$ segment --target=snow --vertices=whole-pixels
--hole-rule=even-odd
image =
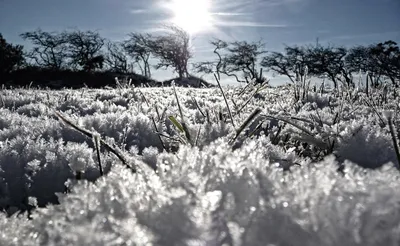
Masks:
[[[333,91],[322,94],[310,92],[304,100],[296,102],[290,87],[264,89],[237,114],[253,93],[249,90],[239,97],[240,88],[224,88],[234,117],[233,127],[224,99],[218,88],[201,89],[187,88],[176,88],[179,101],[192,142],[185,145],[185,134],[179,132],[167,117],[172,115],[181,122],[180,114],[172,88],[93,89],[52,91],[27,89],[0,90],[0,208],[5,211],[0,214],[0,245],[394,245],[400,245],[400,173],[389,129],[385,121],[393,118],[395,126],[399,127],[399,100],[389,92],[387,102],[379,102],[380,91],[371,92],[370,99],[360,90],[350,95]],[[137,174],[123,166],[117,158],[101,147],[100,156],[105,175],[100,177],[97,157],[93,141],[60,121],[55,115],[56,110],[81,127],[100,135],[106,142],[119,148],[130,164],[138,167]],[[239,127],[257,107],[262,111],[242,133],[235,143],[231,143]],[[366,100],[374,103],[374,108],[366,104]],[[156,133],[153,121],[162,137]],[[81,173],[81,178],[77,181],[77,172]]]

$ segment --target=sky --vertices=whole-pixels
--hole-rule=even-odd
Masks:
[[[208,22],[198,30],[191,32],[195,54],[194,62],[215,59],[209,42],[215,38],[227,41],[263,41],[267,51],[281,51],[284,45],[299,45],[315,43],[317,39],[322,44],[330,44],[350,47],[354,45],[376,43],[385,41],[390,39],[400,43],[400,0],[81,0],[0,0],[0,32],[8,42],[22,44],[29,48],[29,44],[20,38],[19,34],[39,28],[45,31],[62,31],[66,29],[75,28],[82,30],[96,30],[105,38],[117,41],[126,39],[129,32],[153,32],[158,30],[161,24],[176,21],[180,17],[179,24],[192,26]],[[203,16],[202,5],[203,1],[207,1],[207,16]],[[166,76],[164,72],[158,72],[155,76]],[[187,14],[181,15],[185,10]]]

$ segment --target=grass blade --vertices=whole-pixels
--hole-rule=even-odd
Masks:
[[[240,127],[236,132],[236,133],[235,137],[231,140],[231,143],[234,143],[245,128],[249,125],[251,121],[253,121],[256,116],[260,113],[261,113],[261,109],[257,108],[246,120]]]
[[[158,134],[157,134],[161,143],[162,146],[165,151],[166,149],[165,145],[160,135]],[[158,132],[158,129],[155,121],[153,117],[151,117],[153,124],[154,127],[156,132]]]
[[[234,119],[233,121],[233,116],[229,107],[229,105],[227,101],[227,99],[223,90],[220,84],[220,82],[215,73],[214,76],[220,89],[222,94],[228,110],[232,123],[232,124],[235,128]]]
[[[178,122],[174,116],[169,116],[168,118],[179,131],[185,135],[187,142],[188,142],[193,145],[191,140],[191,136],[188,128],[184,122],[182,124]]]
[[[183,121],[182,126],[184,130],[185,136],[188,142],[193,146],[192,139],[188,128],[185,122],[184,123]]]
[[[184,122],[183,112],[182,109],[180,105],[179,99],[177,95],[176,88],[175,90],[175,86],[173,83],[173,88],[174,94],[176,98],[178,107],[182,122]]]
[[[198,146],[198,142],[200,135],[201,130],[201,126],[200,126],[198,131],[197,134],[195,142],[195,144],[193,145]]]
[[[400,168],[400,153],[399,146],[397,140],[395,128],[394,126],[392,117],[388,117],[388,122],[391,135],[393,144],[396,154],[398,163],[397,167]]]
[[[93,137],[94,145],[95,143],[96,152],[98,160],[100,176],[103,176],[103,171],[101,163],[100,152],[99,139],[100,137],[98,135],[94,134]]]
[[[178,130],[182,133],[186,132],[185,131],[182,125],[178,122],[174,116],[170,116],[168,117],[169,119]]]
[[[266,115],[267,118],[269,118],[282,121],[295,127],[309,135],[313,137],[314,137],[314,134],[310,132],[310,131],[299,125],[295,123],[290,121],[290,120],[283,118],[271,116],[270,115]]]
[[[192,99],[194,102],[197,108],[204,118],[206,117],[202,110],[201,109],[197,101],[193,96]]]
[[[100,144],[104,146],[107,150],[114,154],[123,164],[125,166],[130,169],[135,173],[137,172],[136,167],[129,165],[126,159],[120,152],[117,148],[111,146],[102,139],[100,137],[99,140]],[[90,138],[93,138],[94,134],[87,130],[78,126],[58,112],[55,112],[56,116],[65,123],[74,129],[80,132]]]

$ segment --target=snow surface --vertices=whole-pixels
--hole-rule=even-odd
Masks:
[[[319,245],[400,245],[400,175],[391,137],[382,112],[394,112],[395,125],[399,126],[398,105],[394,94],[387,95],[387,102],[380,102],[381,95],[379,90],[369,99],[360,91],[320,93],[309,92],[306,99],[295,102],[291,87],[278,89],[268,88],[247,102],[253,93],[252,88],[242,96],[238,96],[240,89],[225,89],[229,105],[234,114],[234,127],[230,121],[228,110],[218,88],[206,89],[176,88],[184,116],[182,121],[172,88],[125,88],[105,90],[68,90],[56,91],[16,89],[0,91],[0,210],[0,245]],[[101,158],[105,176],[100,177],[93,141],[63,123],[53,114],[57,110],[81,127],[101,135],[106,142],[118,146],[130,163],[138,167],[137,174],[123,166],[116,157],[102,149]],[[257,107],[262,111],[235,142],[231,142],[238,128]],[[190,142],[167,118],[171,115],[187,125],[191,136],[199,136]],[[155,121],[165,147],[176,151],[165,151],[151,119]],[[251,138],[244,136],[256,129],[259,122],[263,128]],[[171,139],[182,138],[187,144],[178,144]],[[83,172],[82,180],[75,180],[76,172]],[[318,154],[331,148],[332,152],[322,155]],[[374,102],[374,107],[368,106],[366,101]],[[242,105],[247,105],[237,114]]]

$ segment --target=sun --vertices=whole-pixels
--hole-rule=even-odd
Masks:
[[[211,0],[171,0],[166,6],[173,14],[172,22],[186,31],[192,34],[204,31],[212,27],[212,16],[210,12],[211,4]]]

